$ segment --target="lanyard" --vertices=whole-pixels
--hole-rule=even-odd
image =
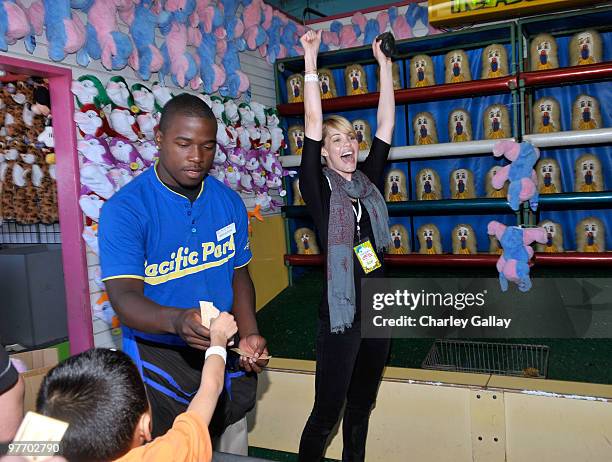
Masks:
[[[351,204],[355,215],[356,217],[356,225],[358,242],[362,241],[361,240],[360,233],[360,221],[362,214],[362,208],[361,203],[359,199],[357,199],[358,209],[358,211],[356,210],[354,205],[352,204]]]

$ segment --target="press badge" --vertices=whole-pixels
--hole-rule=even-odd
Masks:
[[[367,274],[382,266],[369,239],[367,237],[366,239],[354,247],[354,251],[365,273]]]

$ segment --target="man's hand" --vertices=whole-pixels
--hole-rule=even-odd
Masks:
[[[200,313],[198,309],[187,309],[181,311],[174,320],[174,327],[176,334],[180,336],[189,346],[201,350],[207,349],[210,345],[210,334],[209,330],[203,326]]]
[[[211,320],[210,333],[211,344],[225,347],[227,343],[237,332],[238,328],[233,316],[229,313],[223,311],[218,317]]]
[[[264,337],[263,337],[258,334],[251,334],[246,337],[241,339],[239,343],[239,349],[254,357],[252,358],[248,358],[244,356],[240,356],[240,366],[248,372],[254,371],[259,374],[268,363],[268,360],[257,359],[263,354],[268,355],[267,343]]]
[[[300,39],[300,43],[304,49],[304,56],[312,56],[317,57],[318,53],[321,42],[321,38],[322,32],[321,30],[316,31],[312,30],[308,30]]]

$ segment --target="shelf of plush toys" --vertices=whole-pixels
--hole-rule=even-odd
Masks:
[[[474,268],[479,267],[494,267],[499,258],[499,254],[491,254],[459,255],[451,254],[433,255],[412,253],[403,255],[385,254],[384,259],[385,264],[389,266],[446,267]],[[543,266],[554,267],[565,266],[612,267],[612,253],[608,252],[559,252],[555,253],[535,252],[530,266]],[[325,262],[324,255],[319,254],[315,255],[290,254],[284,256],[285,264],[292,266],[299,266],[314,267],[323,266]]]

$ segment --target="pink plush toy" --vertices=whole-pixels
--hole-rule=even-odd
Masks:
[[[491,221],[488,225],[488,235],[495,235],[504,251],[498,260],[496,265],[499,272],[499,277],[501,290],[505,292],[508,288],[508,280],[516,283],[520,291],[525,292],[529,290],[532,285],[529,275],[529,265],[528,263],[534,252],[530,245],[533,241],[543,244],[547,243],[547,234],[545,228],[523,228],[515,226],[507,226],[496,221]]]
[[[27,15],[23,8],[13,0],[2,0],[0,3],[0,50],[7,51],[9,45],[15,44],[17,40],[21,39],[27,35],[32,31]]]
[[[507,198],[512,210],[518,211],[521,202],[529,200],[530,205],[533,211],[537,210],[538,198],[537,175],[533,168],[539,157],[539,150],[529,142],[517,143],[513,141],[500,141],[494,145],[493,152],[495,157],[505,156],[512,163],[501,168],[494,176],[492,180],[492,184],[495,189],[501,189],[507,179],[510,181]]]

